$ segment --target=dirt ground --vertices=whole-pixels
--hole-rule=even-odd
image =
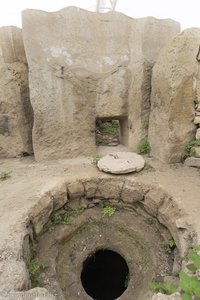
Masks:
[[[16,236],[20,237],[20,233],[25,222],[29,211],[37,202],[39,196],[48,188],[54,185],[64,179],[71,180],[81,178],[110,176],[111,178],[117,176],[103,174],[92,163],[92,158],[82,158],[62,160],[39,163],[35,162],[33,157],[24,157],[26,158],[8,159],[0,159],[0,172],[9,172],[10,178],[0,183],[0,238],[1,242],[0,247],[0,271],[2,272],[1,264],[6,260],[12,260],[13,257],[20,254],[21,249]],[[197,234],[199,244],[200,242],[200,170],[187,167],[181,164],[171,165],[166,165],[150,157],[144,157],[153,168],[145,170],[137,174],[133,173],[128,175],[123,175],[127,178],[137,177],[142,182],[160,186],[174,197],[178,203],[182,210],[186,212],[185,220],[188,224],[192,224]],[[125,151],[124,147],[99,147],[98,153],[101,155],[109,153],[113,151]]]

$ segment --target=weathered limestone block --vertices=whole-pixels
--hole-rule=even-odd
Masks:
[[[83,184],[81,182],[77,181],[78,182],[74,182],[70,183],[67,187],[67,190],[69,195],[69,199],[73,199],[80,198],[82,195],[83,197],[85,193]]]
[[[51,214],[53,210],[53,199],[52,199],[47,195],[43,195],[39,200],[39,201],[31,210],[30,215],[30,219],[32,222],[36,234],[39,234],[43,228],[43,227],[48,221]]]
[[[32,124],[33,120],[32,113],[32,109],[29,98],[28,75],[28,69],[22,38],[22,32],[20,28],[11,26],[9,27],[4,27],[0,28],[0,157],[13,157],[25,153],[32,153]]]
[[[200,116],[195,116],[194,120],[194,124],[197,125],[199,125],[200,123]]]
[[[170,44],[162,50],[160,55],[153,69],[151,103],[151,111],[149,129],[149,139],[152,149],[151,154],[156,157],[165,162],[179,162],[181,159],[185,144],[194,138],[196,126],[193,123],[195,115],[194,104],[200,100],[200,80],[199,63],[196,59],[199,47],[200,29],[195,28],[193,29],[189,29],[176,36]]]
[[[190,157],[186,159],[184,163],[185,165],[191,167],[195,167],[200,168],[200,158],[192,157]]]
[[[143,18],[138,20],[137,32],[138,30],[139,32],[138,36],[132,29],[131,37],[132,36],[134,46],[130,46],[131,51],[132,77],[131,85],[129,91],[129,104],[128,125],[129,131],[128,142],[128,146],[131,151],[137,151],[139,142],[147,135],[147,132],[149,120],[150,106],[151,84],[152,68],[157,59],[162,48],[175,36],[180,32],[180,24],[170,19],[162,20],[158,20],[154,18]],[[139,43],[139,39],[141,40],[141,44]]]
[[[144,207],[149,214],[155,217],[157,217],[158,213],[159,207],[163,204],[164,200],[167,196],[163,191],[162,189],[158,188],[157,189],[153,189],[148,192],[145,197]]]
[[[199,102],[196,106],[196,112],[200,112],[200,104]]]
[[[192,150],[192,156],[199,158],[200,158],[200,146],[195,146],[197,147],[193,147]]]
[[[99,179],[91,179],[83,181],[85,192],[85,197],[88,198],[94,198],[96,196],[97,188],[98,190]]]
[[[99,182],[98,189],[98,190],[100,194],[100,198],[109,199],[115,199],[117,200],[121,198],[121,194],[124,183],[125,182],[121,179],[118,179],[112,178],[112,181],[111,181],[107,179],[103,179]]]
[[[53,204],[53,211],[57,210],[63,206],[65,205],[68,200],[67,193],[66,181],[64,178],[61,182],[60,178],[50,178],[52,179],[47,181],[49,182],[43,183],[42,188],[40,191],[40,193],[41,197],[45,196],[46,198],[46,195],[52,200]]]
[[[95,120],[108,118],[120,120],[121,130],[121,142],[132,150],[136,150],[139,142],[147,132],[144,125],[148,120],[150,106],[151,74],[151,68],[157,57],[161,48],[173,37],[179,32],[180,28],[179,24],[171,20],[157,20],[153,18],[147,18],[135,20],[117,12],[102,14],[94,13],[73,7],[69,7],[55,13],[32,10],[23,11],[23,34],[27,58],[29,66],[30,96],[34,112],[34,122],[33,135],[34,151],[36,160],[55,159],[62,157],[76,157],[80,155],[92,155],[96,153],[95,134]]]
[[[200,139],[200,128],[198,128],[196,134],[196,139]]]
[[[53,209],[54,211],[57,210],[66,204],[66,203],[68,199],[67,195],[67,191],[65,182],[61,182],[53,188],[48,192],[49,195],[53,201]]]
[[[144,198],[144,192],[141,186],[138,184],[134,182],[126,181],[123,187],[123,189],[121,195],[121,197],[122,201],[129,204],[133,204],[135,202],[142,201]]]

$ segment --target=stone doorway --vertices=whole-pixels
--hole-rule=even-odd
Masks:
[[[117,146],[120,144],[126,145],[127,143],[127,128],[126,123],[127,125],[127,120],[124,118],[120,118],[122,119],[115,117],[117,118],[97,119],[96,122],[96,127],[95,131],[96,139],[96,145],[99,146]]]

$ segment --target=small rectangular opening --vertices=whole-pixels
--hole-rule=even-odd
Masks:
[[[95,129],[96,137],[96,145],[99,146],[118,146],[120,143],[120,121],[115,119],[97,119],[96,122],[96,131]]]

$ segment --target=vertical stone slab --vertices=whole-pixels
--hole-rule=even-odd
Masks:
[[[23,33],[25,48],[29,66],[30,97],[34,112],[33,144],[36,160],[55,159],[66,157],[70,158],[82,155],[92,155],[96,152],[95,137],[95,119],[100,118],[117,119],[121,121],[123,134],[122,141],[131,150],[136,150],[139,142],[148,132],[143,130],[143,124],[148,119],[150,107],[151,73],[152,65],[155,61],[161,48],[180,30],[179,24],[171,20],[157,20],[153,18],[147,18],[135,20],[117,12],[103,14],[90,12],[74,7],[70,7],[54,13],[32,10],[23,11]]]
[[[14,157],[18,155],[23,155],[23,153],[32,153],[32,123],[33,121],[32,110],[29,99],[28,74],[28,68],[23,44],[21,28],[11,26],[9,27],[4,27],[0,28],[0,157]]]
[[[194,113],[195,103],[198,103],[198,87],[200,83],[199,78],[200,64],[196,59],[200,43],[200,29],[196,28],[192,29],[189,29],[176,36],[170,44],[163,49],[153,69],[151,103],[151,111],[149,129],[149,138],[152,150],[152,155],[167,163],[179,162],[181,160],[185,144],[194,138],[196,127],[193,122],[194,118]]]
[[[161,20],[151,17],[136,19],[137,22],[135,28],[135,32],[133,29],[130,33],[129,40],[133,42],[130,46],[131,56],[130,67],[132,71],[132,75],[129,93],[129,106],[128,123],[129,133],[128,144],[129,150],[136,151],[138,150],[138,145],[143,138],[147,137],[148,133],[149,116],[151,107],[150,99],[151,91],[151,84],[152,68],[158,57],[162,48],[170,42],[172,38],[180,32],[180,24],[174,20],[166,19]]]

